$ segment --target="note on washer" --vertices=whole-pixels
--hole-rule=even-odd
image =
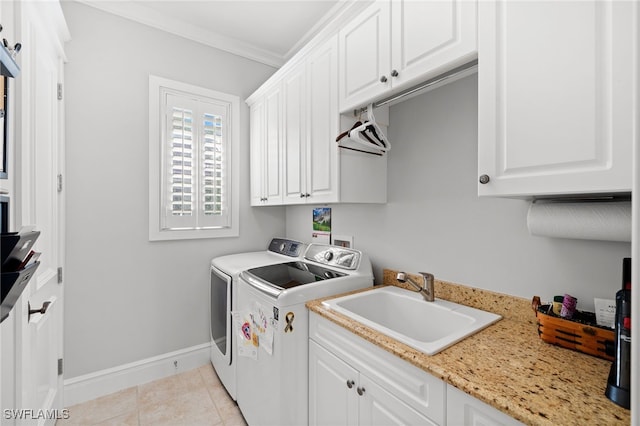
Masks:
[[[232,312],[234,326],[237,336],[237,342],[238,356],[247,357],[256,360],[257,358],[258,338],[253,329],[250,312],[246,310],[244,311],[236,311]]]
[[[254,300],[252,307],[251,314],[252,327],[258,338],[259,345],[267,354],[272,355],[274,330],[272,323],[273,318],[268,315],[269,310],[263,305],[255,301]]]

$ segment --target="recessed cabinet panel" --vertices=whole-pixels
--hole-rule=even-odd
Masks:
[[[447,385],[447,422],[449,425],[464,426],[522,426],[522,423],[491,406],[467,394],[451,385]]]
[[[598,167],[607,167],[611,145],[609,123],[603,115],[608,108],[599,108],[603,102],[610,104],[611,86],[604,80],[611,78],[606,68],[611,61],[610,46],[593,42],[603,38],[603,32],[608,30],[603,14],[598,12],[602,5],[589,2],[559,4],[536,2],[535,3],[501,4],[502,12],[498,11],[498,39],[504,41],[504,55],[497,60],[498,81],[504,80],[504,86],[498,86],[498,98],[504,100],[498,107],[498,121],[505,124],[504,133],[498,134],[499,144],[504,150],[497,156],[505,160],[501,168],[507,173],[530,168],[533,173],[538,166],[543,169],[551,166],[582,162]],[[519,86],[536,95],[534,99],[519,91]],[[510,143],[508,151],[504,146],[507,139]],[[576,40],[586,41],[576,46]],[[567,32],[568,22],[573,23]],[[535,145],[529,142],[536,139]]]
[[[287,204],[305,203],[305,199],[300,195],[306,192],[305,160],[306,156],[306,138],[305,119],[306,109],[304,105],[305,99],[305,67],[299,67],[284,79],[283,85],[284,95],[283,115],[285,124],[283,128],[284,136],[284,156],[285,160],[284,169],[284,195]]]
[[[359,402],[359,419],[361,425],[431,425],[436,426],[439,424],[417,412],[370,379],[365,374],[360,375],[359,385],[362,395]]]
[[[264,159],[263,155],[264,109],[264,102],[261,100],[251,106],[250,115],[250,163],[251,195],[251,205],[261,205],[264,198],[263,181]]]
[[[402,24],[399,32],[401,37],[400,62],[404,69],[445,44],[454,42],[456,38],[456,29],[455,2],[448,1],[430,2],[405,2],[398,3],[394,11],[398,11]],[[411,37],[410,34],[418,34],[428,28],[431,37]]]
[[[270,94],[266,99],[266,167],[266,196],[271,199],[281,197],[280,167],[281,131],[280,115],[281,95],[280,89]]]
[[[540,195],[623,192],[631,190],[631,158],[633,111],[634,50],[632,45],[634,24],[631,2],[576,2],[572,1],[526,2],[497,1],[480,3],[479,53],[481,57],[479,65],[479,174],[489,177],[479,184],[479,195],[533,196]]]

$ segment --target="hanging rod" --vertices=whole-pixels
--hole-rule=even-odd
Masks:
[[[418,85],[405,90],[388,98],[373,103],[373,107],[376,108],[392,103],[401,99],[417,93],[430,87],[448,80],[465,76],[477,70],[478,60],[474,60],[462,65],[426,81]],[[354,116],[357,116],[362,113],[367,111],[366,107],[358,109],[354,109]]]

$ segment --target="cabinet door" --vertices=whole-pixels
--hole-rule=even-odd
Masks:
[[[282,128],[281,115],[282,95],[281,86],[279,85],[265,95],[265,138],[263,146],[264,160],[264,189],[265,205],[273,205],[282,204],[283,199],[282,170],[282,160],[281,155],[282,143]]]
[[[340,66],[340,110],[352,108],[375,97],[389,89],[391,84],[389,75],[390,65],[390,2],[386,0],[379,0],[364,11],[344,27],[339,34]]]
[[[251,205],[255,206],[263,204],[264,198],[263,177],[265,168],[264,165],[264,155],[263,151],[264,141],[264,100],[259,100],[250,107],[250,183]]]
[[[303,204],[306,199],[306,145],[307,141],[305,124],[307,107],[305,100],[305,69],[303,64],[294,70],[284,78],[283,83],[283,113],[284,121],[283,132],[284,136],[283,140],[284,174],[283,185],[285,204]]]
[[[329,425],[333,426],[344,425],[358,425],[357,416],[358,396],[356,392],[358,377],[358,372],[347,364],[316,343],[310,340],[309,345],[309,425]]]
[[[312,54],[307,63],[308,99],[306,103],[308,114],[307,124],[308,128],[307,132],[308,138],[306,168],[306,198],[308,202],[339,202],[338,178],[339,170],[338,148],[335,139],[338,133],[338,121],[339,117],[337,95],[338,86],[337,79],[337,37],[332,37]]]
[[[436,425],[438,424],[419,413],[375,383],[365,375],[361,373],[357,389],[359,396],[359,420],[361,425]]]
[[[447,423],[451,425],[464,426],[486,425],[499,426],[510,426],[523,425],[519,421],[505,414],[493,407],[475,398],[450,385],[447,385]]]
[[[635,28],[633,2],[569,1],[538,2],[534,1],[516,2],[502,1],[479,2],[479,144],[479,175],[485,175],[479,185],[479,195],[521,196],[631,191],[633,122],[633,80],[637,72],[633,42]]]
[[[392,64],[391,80],[395,89],[404,85],[409,86],[419,79],[429,78],[456,66],[463,64],[477,57],[477,3],[465,0],[427,1],[401,0],[391,2],[392,30],[391,46]]]

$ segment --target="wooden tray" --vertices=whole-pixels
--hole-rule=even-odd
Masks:
[[[568,320],[546,312],[551,312],[550,305],[541,305],[539,296],[535,296],[531,302],[537,318],[538,332],[541,339],[545,342],[581,352],[611,361],[614,361],[614,345],[615,333],[613,329],[596,325],[595,314],[590,312],[576,311],[574,318]]]

